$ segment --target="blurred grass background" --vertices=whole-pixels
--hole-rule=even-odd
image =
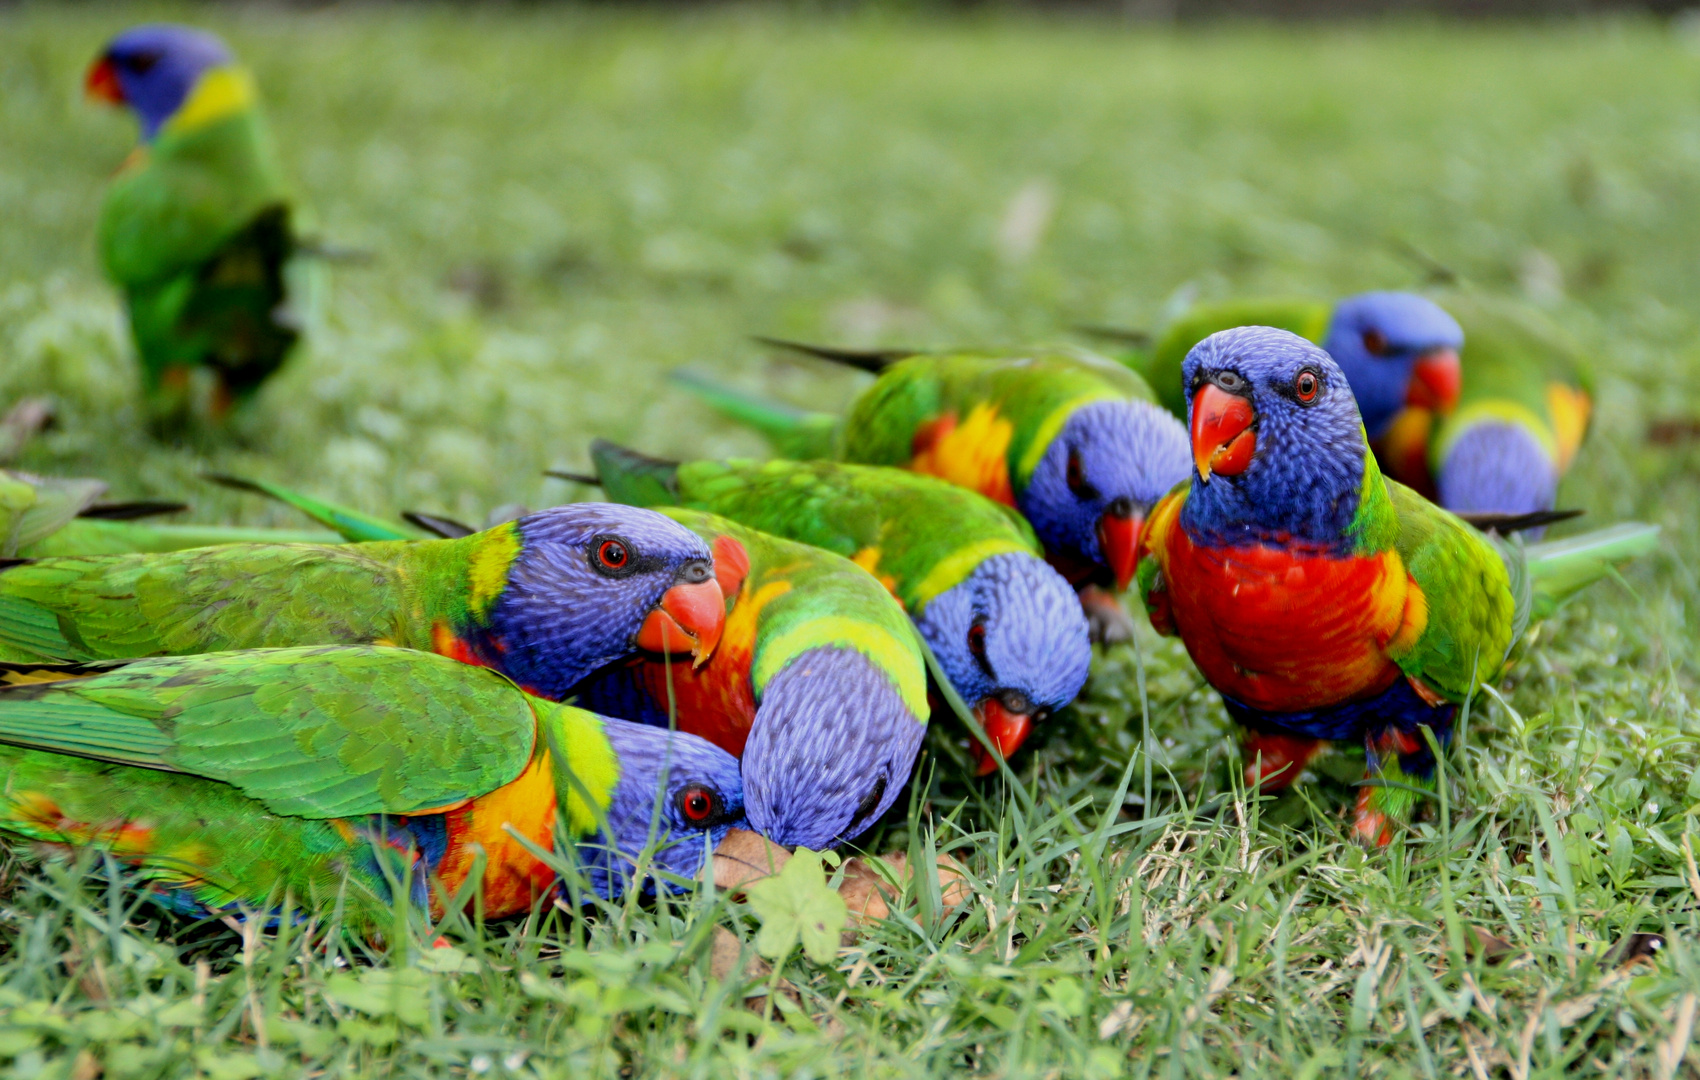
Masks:
[[[1085,701],[1023,765],[1041,799],[1032,812],[939,773],[883,843],[922,843],[935,813],[974,871],[982,899],[965,920],[888,924],[828,969],[793,970],[806,1016],[746,1044],[692,930],[721,910],[611,912],[588,931],[557,919],[464,933],[470,968],[406,968],[433,1011],[403,1015],[353,991],[313,996],[340,969],[280,946],[170,937],[103,880],[9,866],[16,889],[0,923],[0,1056],[20,1075],[286,1075],[298,1068],[564,1073],[1114,1075],[1123,1070],[1171,1075],[1677,1074],[1700,975],[1691,946],[1700,884],[1689,855],[1700,804],[1694,706],[1700,451],[1647,444],[1649,422],[1696,415],[1700,205],[1700,37],[1646,18],[1541,23],[1173,26],[1027,13],[807,12],[770,8],[43,6],[0,6],[0,403],[44,390],[59,398],[62,419],[19,466],[109,479],[116,497],[187,497],[198,519],[292,522],[285,512],[199,482],[205,468],[262,476],[378,511],[428,509],[479,521],[491,508],[590,496],[541,472],[582,466],[592,435],[682,457],[762,451],[663,382],[682,363],[811,406],[834,408],[855,391],[856,376],[765,356],[745,336],[757,332],[856,344],[942,345],[1064,339],[1081,322],[1150,327],[1187,299],[1421,286],[1428,257],[1477,285],[1540,305],[1586,343],[1602,375],[1595,432],[1562,496],[1601,523],[1630,514],[1665,524],[1670,551],[1555,618],[1472,721],[1449,819],[1422,826],[1409,850],[1367,856],[1342,839],[1343,788],[1192,817],[1198,802],[1231,795],[1236,755],[1224,716],[1175,643],[1150,638],[1102,657]],[[270,118],[316,235],[377,255],[371,265],[322,268],[308,346],[264,393],[241,446],[162,448],[142,432],[120,310],[94,262],[92,235],[102,187],[134,141],[129,120],[80,100],[80,72],[113,31],[157,17],[192,21],[221,32],[257,72]],[[1629,979],[1583,949],[1640,928],[1672,934],[1661,966]],[[319,1026],[256,1046],[242,1016],[257,984],[267,1004]],[[1502,968],[1464,958],[1465,923],[1510,938],[1526,956]],[[1070,839],[1098,823],[1153,817],[1175,828],[1131,831],[1105,848]],[[190,1054],[169,1009],[192,999],[210,1020]],[[515,970],[588,979],[563,997],[517,981]],[[1134,770],[1125,813],[1102,766]],[[103,993],[83,957],[105,958]]]

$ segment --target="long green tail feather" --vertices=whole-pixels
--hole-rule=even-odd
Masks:
[[[263,495],[291,506],[336,532],[349,542],[362,542],[423,539],[424,533],[381,518],[307,496],[275,484],[227,475],[208,473],[205,478],[222,485]]]
[[[609,500],[635,506],[655,506],[672,505],[678,502],[677,462],[651,457],[602,439],[592,441],[590,451],[601,485]]]
[[[671,381],[684,388],[729,418],[759,431],[782,456],[802,460],[831,458],[838,419],[830,414],[810,411],[725,387],[700,374],[687,370],[677,370],[670,374]]]
[[[1530,545],[1525,550],[1525,558],[1534,596],[1534,616],[1545,617],[1581,589],[1610,574],[1616,564],[1649,554],[1657,549],[1660,529],[1657,525],[1629,522],[1572,537]]]

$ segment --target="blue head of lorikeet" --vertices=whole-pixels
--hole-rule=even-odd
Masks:
[[[1190,403],[1189,422],[1197,476],[1181,514],[1184,527],[1200,544],[1228,547],[1262,543],[1280,546],[1311,545],[1319,552],[1347,546],[1363,483],[1365,452],[1361,423],[1351,387],[1330,355],[1296,335],[1267,327],[1250,326],[1218,332],[1192,348],[1182,370]]]
[[[1552,508],[1556,504],[1559,473],[1551,454],[1526,424],[1511,421],[1480,420],[1470,425],[1450,446],[1445,460],[1434,479],[1439,503],[1458,513],[1478,512],[1523,514]],[[1539,538],[1539,530],[1524,530],[1527,539]]]
[[[559,701],[584,676],[639,649],[693,655],[699,663],[712,653],[724,627],[725,603],[707,543],[681,525],[653,511],[614,504],[588,503],[548,509],[517,520],[513,531],[518,549],[493,550],[483,566],[490,577],[486,587],[497,594],[484,622],[466,634],[467,659],[493,667],[537,695]],[[562,595],[579,597],[577,604],[562,606]]]
[[[639,855],[653,844],[650,871],[674,892],[699,876],[707,856],[733,827],[746,827],[740,764],[730,753],[698,737],[641,724],[608,719],[603,726],[621,770],[605,815],[612,837],[601,833],[577,846],[587,882],[604,898],[620,896],[630,888]],[[644,885],[646,893],[655,891],[657,878],[652,875]]]
[[[1462,387],[1459,354],[1465,335],[1455,319],[1430,299],[1403,292],[1370,292],[1347,298],[1335,307],[1324,345],[1349,382],[1369,436],[1376,439],[1406,405],[1444,412],[1456,405]]]
[[[186,100],[205,71],[233,63],[235,57],[217,36],[182,25],[155,24],[135,27],[116,37],[90,68],[85,79],[88,95],[115,104],[129,106],[138,116],[143,141],[151,141]]]
[[[989,738],[1007,758],[1026,738],[1034,725],[1074,699],[1087,679],[1092,649],[1076,592],[1065,579],[1048,565],[1026,554],[1012,553],[986,558],[968,578],[932,599],[914,619],[918,630],[937,658],[950,682],[967,702],[981,702],[974,709]],[[972,748],[983,773],[995,768],[995,762],[977,743]]]
[[[1139,533],[1145,517],[1156,500],[1187,475],[1186,432],[1158,405],[1142,401],[1108,399],[1076,408],[1058,436],[1050,443],[1016,502],[1048,553],[1061,554],[1063,562],[1108,567],[1118,590],[1127,587],[1137,559]]]
[[[888,676],[857,649],[829,645],[800,653],[769,680],[742,758],[744,795],[751,828],[777,843],[825,850],[857,837],[890,808],[908,778],[925,732]],[[831,696],[821,694],[822,685],[835,688]]]

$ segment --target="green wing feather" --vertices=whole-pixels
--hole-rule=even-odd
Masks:
[[[267,650],[142,660],[96,676],[0,689],[0,743],[194,775],[227,783],[281,815],[325,818],[381,813],[414,814],[484,794],[517,778],[532,756],[538,723],[526,696],[497,673],[426,653],[380,646]]]
[[[1218,331],[1247,325],[1264,325],[1286,330],[1319,344],[1325,335],[1332,308],[1331,304],[1303,298],[1258,299],[1195,305],[1167,325],[1148,352],[1134,361],[1136,367],[1156,390],[1158,402],[1184,420],[1187,412],[1187,399],[1180,378],[1186,354],[1200,341]]]
[[[830,414],[810,411],[727,387],[703,375],[687,370],[672,372],[670,379],[730,419],[754,429],[768,439],[778,453],[788,457],[802,459],[831,457],[839,418]]]
[[[297,492],[286,487],[268,482],[223,474],[207,474],[206,478],[227,487],[259,494],[292,507],[340,535],[345,540],[352,543],[419,539],[427,537],[423,531]]]
[[[1462,701],[1478,684],[1496,677],[1511,646],[1529,617],[1530,593],[1520,554],[1508,545],[1494,541],[1400,483],[1386,481],[1399,525],[1395,547],[1427,603],[1426,627],[1409,650],[1392,657],[1406,674],[1419,679],[1451,701]]]
[[[416,552],[437,541],[418,544],[320,545],[233,545],[162,554],[52,558],[19,565],[0,572],[0,660],[71,661],[330,643],[365,644],[382,638],[401,645],[424,645],[410,620],[421,590],[412,579]]]
[[[235,526],[162,523],[75,518],[48,536],[19,550],[19,557],[36,559],[60,556],[174,552],[191,548],[231,544],[272,543],[335,545],[343,539],[335,532]]]
[[[888,468],[824,462],[755,461],[693,462],[677,467],[678,504],[708,510],[760,530],[852,558],[890,587],[910,613],[918,616],[935,596],[961,582],[985,557],[1012,552],[1043,556],[1029,525],[1013,511],[964,488],[930,477]]]

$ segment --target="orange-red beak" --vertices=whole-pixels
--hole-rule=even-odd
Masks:
[[[1460,357],[1457,350],[1448,348],[1429,350],[1419,355],[1413,368],[1406,399],[1406,405],[1443,413],[1451,410],[1458,402],[1461,393],[1462,377]]]
[[[1241,472],[1250,464],[1256,445],[1255,412],[1249,399],[1230,393],[1208,382],[1193,397],[1190,430],[1194,459],[1200,480],[1207,483],[1213,474],[1232,476]]]
[[[1101,516],[1098,527],[1098,536],[1103,555],[1114,575],[1117,591],[1125,591],[1134,576],[1139,554],[1139,542],[1143,519],[1131,512],[1124,514],[1111,509]]]
[[[116,105],[124,104],[125,99],[112,61],[106,57],[100,57],[89,69],[85,78],[85,91],[87,97]]]
[[[660,604],[648,616],[636,636],[635,643],[640,648],[654,652],[675,653],[690,651],[694,667],[700,667],[711,656],[721,637],[725,620],[724,594],[717,579],[711,578],[703,582],[674,585],[663,594]]]
[[[999,756],[995,757],[977,740],[971,741],[970,749],[975,765],[975,776],[985,776],[996,770],[999,759],[1008,759],[1024,742],[1032,729],[1032,716],[1028,714],[1012,713],[996,697],[986,699],[973,711]]]

